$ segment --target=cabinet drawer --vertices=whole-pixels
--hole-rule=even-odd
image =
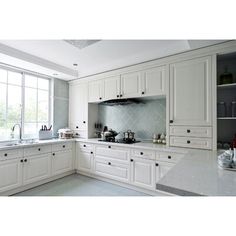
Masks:
[[[119,163],[112,161],[110,161],[103,159],[96,158],[94,164],[94,168],[95,174],[118,180],[120,181],[127,182],[129,181],[129,175],[130,171],[129,169],[129,165],[127,165]]]
[[[0,161],[4,160],[8,160],[18,158],[23,157],[23,149],[7,149],[9,150],[4,150],[0,151]]]
[[[51,145],[42,145],[40,146],[36,146],[32,147],[24,148],[24,156],[29,156],[42,154],[46,153],[50,153],[51,151]]]
[[[96,146],[95,149],[95,155],[97,156],[106,157],[112,159],[123,161],[127,161],[128,163],[129,157],[129,150],[125,148],[115,147],[117,146],[106,145],[108,146],[105,145],[101,146]]]
[[[61,142],[63,143],[54,144],[52,145],[52,149],[53,153],[55,151],[64,151],[62,150],[72,149],[72,142]]]
[[[182,147],[192,148],[205,149],[212,149],[212,140],[210,139],[205,138],[201,138],[183,137],[170,137],[170,144],[171,146]]]
[[[171,153],[158,153],[158,155],[156,155],[156,160],[157,160],[176,163],[181,160],[181,158],[185,157],[184,156],[183,154]]]
[[[80,142],[78,146],[79,150],[79,151],[84,152],[90,153],[93,152],[93,148],[94,146],[93,145],[88,143],[84,143]]]
[[[181,126],[171,126],[170,129],[170,135],[177,136],[182,136],[195,137],[199,137],[208,138],[212,137],[212,127],[199,127]]]
[[[144,158],[151,159],[155,160],[155,151],[144,150],[140,149],[132,149],[131,152],[131,156],[134,157]]]

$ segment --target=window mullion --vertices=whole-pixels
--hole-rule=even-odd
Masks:
[[[25,75],[26,74],[22,73],[22,88],[21,103],[21,123],[22,133],[22,137],[26,136],[25,135],[25,127],[24,123],[25,121]]]

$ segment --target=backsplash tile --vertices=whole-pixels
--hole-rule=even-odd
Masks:
[[[135,137],[142,139],[151,139],[154,133],[161,133],[166,132],[166,99],[157,99],[155,100],[144,101],[144,103],[127,105],[122,106],[122,105],[113,106],[99,105],[98,108],[99,122],[121,133],[117,138],[123,138],[123,132],[129,129],[135,132]]]

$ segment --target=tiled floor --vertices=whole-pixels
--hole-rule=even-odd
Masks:
[[[92,178],[81,175],[74,174],[54,181],[34,188],[17,194],[14,196],[150,196],[143,193],[125,188],[120,186],[105,182]]]

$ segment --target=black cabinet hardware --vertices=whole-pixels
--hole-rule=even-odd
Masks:
[[[111,165],[111,162],[108,162],[108,165]]]
[[[171,156],[168,156],[168,159],[171,159]]]
[[[187,140],[187,144],[190,144],[192,142],[189,140]]]
[[[91,153],[92,154],[93,154],[92,150]]]
[[[159,166],[159,164],[157,163],[154,165]]]
[[[144,93],[145,92],[142,92],[142,96]]]
[[[84,147],[86,147],[85,143],[83,146]]]
[[[38,148],[38,152],[39,151],[42,149]]]
[[[122,95],[121,93],[120,97],[124,96]]]
[[[132,162],[135,160],[131,159],[129,160]]]
[[[192,132],[188,129],[187,132],[188,133]]]
[[[80,127],[76,126],[76,130],[77,129]]]
[[[108,146],[108,148],[111,148],[111,146]]]
[[[170,123],[173,123],[173,120],[170,120]]]
[[[117,95],[117,98],[119,98],[119,95]]]
[[[140,155],[143,155],[143,152],[140,152]]]
[[[23,160],[23,159],[19,161],[23,163]]]
[[[64,148],[65,148],[65,145],[61,146]]]
[[[7,153],[5,153],[4,156],[7,157]]]
[[[103,97],[98,98],[101,100],[102,98]]]
[[[55,153],[51,154],[54,156],[55,156]]]
[[[27,159],[24,159],[24,162],[27,162]]]
[[[86,122],[87,121],[83,121],[84,125]]]

